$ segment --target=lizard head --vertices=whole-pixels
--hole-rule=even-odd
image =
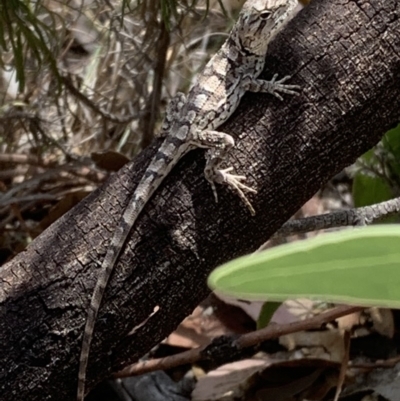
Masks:
[[[298,0],[249,0],[244,5],[239,15],[238,21],[232,31],[232,36],[238,40],[238,44],[248,52],[258,55],[265,55],[268,45],[271,40],[287,21],[293,16],[293,12],[298,4]]]

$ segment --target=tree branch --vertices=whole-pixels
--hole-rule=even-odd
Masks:
[[[238,173],[249,177],[249,185],[258,188],[258,194],[251,199],[257,215],[252,219],[236,195],[219,187],[219,203],[215,205],[212,193],[202,173],[204,166],[203,150],[194,151],[187,155],[171,173],[139,219],[120,258],[99,314],[89,365],[89,387],[136,360],[168,334],[209,293],[204,279],[214,267],[235,257],[254,251],[330,178],[379,141],[382,135],[400,120],[400,3],[396,0],[321,0],[313,2],[296,17],[269,48],[264,78],[271,78],[274,73],[293,76],[290,83],[302,85],[301,97],[285,97],[283,103],[265,94],[247,94],[233,117],[221,129],[237,138],[237,147],[231,152],[230,159]],[[75,396],[81,339],[88,304],[98,273],[98,266],[105,254],[113,232],[149,160],[161,143],[157,140],[137,158],[55,223],[0,271],[0,401],[20,399],[39,400],[73,400]],[[150,316],[157,310],[137,331],[133,330]]]

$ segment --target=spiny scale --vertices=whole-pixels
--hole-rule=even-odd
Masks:
[[[282,100],[281,93],[293,95],[297,94],[298,86],[284,84],[288,77],[276,81],[276,74],[270,82],[257,79],[264,67],[264,61],[268,44],[292,14],[297,5],[297,0],[248,0],[244,5],[237,21],[224,45],[211,59],[188,94],[187,99],[181,94],[170,104],[162,131],[168,133],[162,145],[148,166],[115,232],[102,264],[99,277],[92,295],[84,332],[80,359],[77,401],[84,401],[86,373],[91,342],[98,311],[108,282],[122,248],[131,230],[144,207],[170,171],[187,152],[195,148],[206,148],[206,160],[205,177],[210,183],[217,201],[216,183],[226,185],[235,191],[253,214],[254,210],[244,192],[257,192],[244,184],[245,176],[231,174],[232,168],[222,169],[221,165],[228,150],[234,146],[234,141],[231,136],[215,130],[231,116],[238,106],[241,98],[246,91],[267,92]]]

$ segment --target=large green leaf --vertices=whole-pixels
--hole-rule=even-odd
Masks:
[[[236,259],[214,270],[208,280],[210,287],[226,294],[249,299],[281,301],[292,297],[305,297],[333,302],[372,306],[400,307],[400,225],[378,225],[369,227],[342,230],[303,241],[282,245],[267,251]]]

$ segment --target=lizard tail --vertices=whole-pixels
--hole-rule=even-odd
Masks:
[[[85,326],[82,343],[80,358],[78,381],[77,401],[83,401],[85,394],[86,373],[89,357],[89,352],[93,336],[94,328],[101,302],[116,261],[122,249],[122,244],[124,244],[136,219],[144,205],[144,203],[141,198],[135,197],[124,213],[122,220],[114,234],[112,240],[102,264],[100,271],[100,275],[96,283],[94,291],[92,295]]]
[[[109,280],[113,271],[117,259],[137,218],[150,198],[183,154],[190,150],[190,146],[183,140],[178,140],[174,137],[171,139],[166,139],[153,159],[144,174],[136,189],[131,202],[126,209],[123,215],[122,219],[114,233],[111,243],[104,258],[91,300],[83,336],[79,368],[77,397],[77,401],[84,401],[85,391],[86,372],[88,364],[90,347],[92,341],[95,324],[102,299]]]

